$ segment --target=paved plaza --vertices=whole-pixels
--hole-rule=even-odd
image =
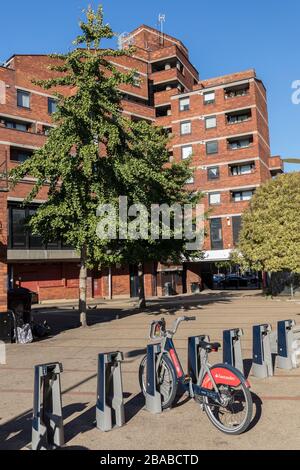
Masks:
[[[63,362],[62,393],[66,448],[77,449],[169,449],[300,449],[300,370],[286,371],[276,369],[274,378],[258,379],[249,375],[255,404],[253,421],[250,430],[241,436],[230,437],[216,430],[196,403],[182,396],[175,407],[159,415],[152,415],[144,409],[144,401],[139,389],[138,378],[138,367],[148,341],[149,324],[152,320],[165,316],[168,326],[180,315],[196,315],[196,322],[182,323],[174,340],[180,357],[186,367],[188,336],[200,334],[209,334],[212,340],[221,341],[223,329],[239,327],[245,331],[242,342],[246,371],[251,367],[252,325],[262,323],[271,323],[275,329],[277,321],[291,318],[300,324],[300,301],[269,300],[254,292],[220,293],[206,293],[193,296],[150,302],[148,308],[142,312],[134,309],[130,301],[103,302],[88,311],[90,327],[85,329],[77,327],[79,319],[77,311],[67,305],[56,308],[40,306],[35,310],[35,318],[46,319],[53,328],[53,335],[46,339],[26,345],[7,345],[7,365],[0,365],[0,449],[29,449],[31,440],[31,424],[33,393],[33,368],[35,364],[57,361]],[[98,352],[118,350],[124,351],[123,376],[126,422],[124,427],[105,433],[95,428],[96,373]],[[219,362],[222,358],[222,351],[210,355],[211,363]]]

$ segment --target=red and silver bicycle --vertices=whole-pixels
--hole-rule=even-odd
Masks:
[[[226,364],[217,364],[212,366],[208,362],[208,353],[219,351],[220,343],[199,342],[200,358],[199,376],[194,380],[184,373],[173,342],[173,338],[181,322],[195,320],[195,317],[180,317],[174,323],[173,330],[167,330],[165,320],[151,322],[150,333],[150,339],[160,340],[160,351],[156,365],[157,382],[161,396],[163,409],[170,408],[174,402],[179,384],[181,384],[191,397],[201,406],[214,426],[226,434],[236,435],[245,432],[249,426],[252,418],[253,406],[249,383],[240,371]],[[142,391],[146,396],[146,373],[147,355],[141,361],[139,372],[139,378]]]

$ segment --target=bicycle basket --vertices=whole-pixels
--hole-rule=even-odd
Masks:
[[[150,331],[149,335],[150,339],[154,340],[162,337],[165,330],[165,324],[164,320],[160,320],[158,321],[152,321],[150,327]]]

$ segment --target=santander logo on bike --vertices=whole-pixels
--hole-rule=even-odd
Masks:
[[[215,378],[223,379],[231,381],[235,381],[235,377],[230,375],[226,375],[226,376],[219,374],[215,374]]]

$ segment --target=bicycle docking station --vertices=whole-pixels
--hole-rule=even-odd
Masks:
[[[241,338],[244,334],[242,329],[232,329],[223,331],[223,361],[224,363],[232,366],[241,371],[244,376],[244,367],[242,354],[241,343]]]
[[[160,344],[149,344],[147,347],[147,354],[146,377],[147,382],[146,385],[146,397],[145,404],[148,411],[154,414],[162,412],[162,404],[161,395],[158,390],[157,377],[157,358],[161,351]]]
[[[260,378],[266,378],[274,375],[273,368],[272,356],[271,347],[271,332],[272,330],[271,325],[267,324],[253,326],[253,357],[252,372],[255,377]]]
[[[188,337],[188,373],[191,378],[193,383],[196,383],[198,378],[201,367],[200,346],[199,346],[202,341],[208,342],[210,341],[210,337],[206,335],[198,335],[200,336]]]
[[[103,431],[109,431],[116,427],[122,427],[125,423],[125,419],[123,395],[123,391],[121,371],[121,363],[123,359],[123,353],[119,351],[114,352],[102,353],[98,355],[97,395],[96,412],[96,426]]]
[[[57,362],[46,364],[36,365],[34,371],[34,399],[33,408],[32,431],[32,450],[51,450],[64,446],[64,434],[62,409],[60,374],[63,370],[62,364]]]
[[[299,345],[297,352],[295,347],[294,349],[295,342],[299,342],[300,346],[300,329],[295,328],[296,322],[293,320],[286,320],[284,321],[279,321],[277,325],[277,360],[276,364],[278,368],[283,369],[291,370],[291,369],[299,367],[300,363],[300,357]]]

